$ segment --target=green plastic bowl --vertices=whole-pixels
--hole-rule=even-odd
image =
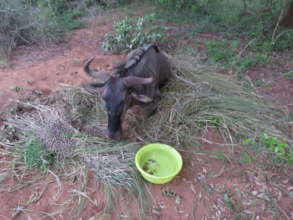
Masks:
[[[155,143],[146,145],[139,150],[136,154],[135,159],[135,163],[137,168],[144,178],[148,181],[155,184],[162,184],[166,183],[170,181],[181,171],[183,164],[182,158],[178,151],[171,147],[165,144]]]

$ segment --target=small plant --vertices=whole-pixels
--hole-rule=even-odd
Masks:
[[[222,117],[215,115],[205,115],[204,117],[196,122],[199,126],[200,127],[210,126],[217,127],[217,128],[221,126],[222,120],[223,120]]]
[[[225,193],[223,197],[223,200],[226,206],[232,210],[235,211],[240,208],[234,203],[234,202],[232,198],[232,193],[228,191],[228,192]]]
[[[253,53],[243,57],[236,57],[235,60],[235,69],[239,72],[244,72],[249,69],[255,66],[256,65],[261,64],[265,64],[269,62],[270,58],[267,56],[263,54],[259,53]]]
[[[290,79],[293,79],[293,71],[290,71],[284,74],[283,73],[283,77]]]
[[[288,144],[276,137],[269,136],[268,134],[264,133],[263,133],[261,137],[257,140],[250,138],[245,139],[243,142],[245,145],[253,147],[263,147],[263,146],[270,150],[270,152],[274,154],[278,159],[291,163],[293,163],[293,150],[288,148]]]
[[[254,81],[254,85],[257,87],[263,87],[261,86],[265,87],[268,87],[272,86],[272,82],[268,82],[263,80],[264,79],[259,79],[261,80],[256,80]]]
[[[135,23],[128,17],[114,24],[114,33],[110,33],[106,34],[106,38],[101,47],[106,51],[110,51],[114,50],[118,52],[124,51],[128,51],[133,49],[144,44],[158,42],[163,41],[164,37],[163,33],[158,30],[162,29],[160,27],[154,24],[154,14],[151,14],[144,17],[139,18],[137,22]]]
[[[261,141],[265,144],[266,148],[270,149],[277,157],[288,162],[293,162],[293,150],[290,150],[286,147],[288,147],[288,144],[279,139],[275,137],[271,137],[264,133],[261,138]]]
[[[239,42],[238,41],[234,41],[230,42],[226,40],[221,41],[209,40],[207,41],[206,42],[206,47],[210,56],[216,62],[221,62],[225,64],[227,64],[231,63],[235,55],[235,52],[239,44]]]
[[[32,168],[38,168],[44,170],[48,169],[48,167],[54,164],[55,158],[54,153],[50,153],[46,151],[40,140],[36,138],[33,138],[27,142],[25,146],[24,156],[24,160],[27,167]]]
[[[220,41],[208,40],[210,41],[206,41],[206,46],[208,53],[213,60],[213,61],[222,63],[223,65],[227,67],[232,68],[238,72],[239,73],[244,72],[258,64],[264,64],[268,62],[269,61],[269,57],[263,54],[257,53],[250,53],[245,56],[241,56],[239,52],[238,53],[238,48],[241,44],[237,41],[232,41],[230,42],[226,40]]]
[[[242,155],[241,162],[245,164],[249,164],[253,162],[255,159],[255,158],[251,156],[248,152],[243,152]]]
[[[20,87],[14,86],[16,87],[11,87],[12,90],[18,93],[19,92],[23,90],[21,87]]]

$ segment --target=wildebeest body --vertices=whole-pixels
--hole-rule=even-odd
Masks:
[[[126,62],[114,69],[112,75],[104,72],[94,72],[90,70],[89,66],[93,58],[86,62],[84,69],[86,73],[97,78],[102,79],[103,83],[90,84],[86,85],[86,88],[90,88],[103,87],[102,97],[105,101],[108,115],[108,136],[115,139],[121,135],[122,128],[121,127],[121,119],[126,110],[131,107],[135,100],[139,103],[148,103],[149,106],[154,105],[154,101],[160,95],[159,88],[165,84],[171,76],[171,70],[169,61],[165,54],[159,51],[158,47],[154,45],[146,45],[130,52],[127,56]]]

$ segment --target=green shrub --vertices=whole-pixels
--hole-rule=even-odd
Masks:
[[[102,45],[102,48],[107,51],[111,51],[113,50],[119,52],[124,51],[128,51],[144,44],[149,43],[159,42],[164,40],[164,35],[159,26],[155,25],[154,20],[154,14],[151,14],[144,17],[139,18],[136,23],[128,17],[114,24],[114,33],[109,33],[105,35],[105,40]]]

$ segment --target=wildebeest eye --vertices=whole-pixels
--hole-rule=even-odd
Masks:
[[[122,106],[124,104],[124,100],[123,100],[119,102],[119,106]]]

